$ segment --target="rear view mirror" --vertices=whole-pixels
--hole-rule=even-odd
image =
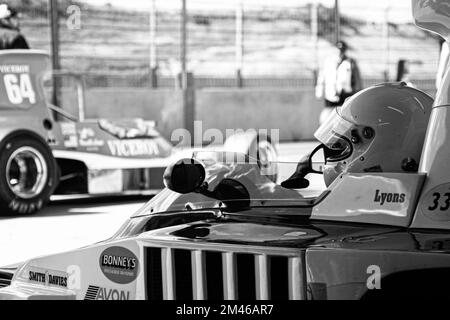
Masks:
[[[296,171],[286,180],[281,183],[282,187],[290,189],[301,189],[309,187],[309,180],[306,179],[305,176],[311,173],[323,174],[324,154],[323,152],[317,152],[322,149],[326,146],[320,144],[309,154],[305,155],[299,162],[297,166]]]
[[[202,185],[205,179],[205,169],[202,164],[198,161],[194,159],[182,159],[167,167],[165,171],[163,176],[164,184],[167,188],[178,193],[184,194],[193,192],[199,189]]]
[[[324,154],[322,150],[322,152],[318,152],[321,150],[319,148],[316,153],[311,154],[310,159],[310,165],[311,173],[322,173],[323,171],[323,166],[325,162],[324,158]]]

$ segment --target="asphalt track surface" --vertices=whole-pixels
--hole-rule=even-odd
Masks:
[[[104,198],[71,199],[52,201],[48,207],[34,215],[18,217],[0,217],[0,266],[5,266],[17,263],[34,257],[61,252],[78,248],[104,240],[112,236],[129,217],[148,201],[148,197],[102,197]],[[278,149],[280,161],[292,162],[293,164],[315,147],[318,144],[314,142],[282,143]],[[315,188],[322,186],[322,178],[318,175],[314,175],[311,186]]]

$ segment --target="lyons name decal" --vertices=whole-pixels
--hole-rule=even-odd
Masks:
[[[381,192],[378,188],[375,193],[374,202],[380,203],[380,205],[384,205],[386,203],[404,203],[406,195],[403,193],[389,193]]]

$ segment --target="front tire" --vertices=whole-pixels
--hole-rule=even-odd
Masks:
[[[270,137],[263,135],[257,134],[251,143],[247,152],[248,156],[252,159],[256,159],[258,166],[260,169],[260,174],[264,175],[272,181],[276,183],[278,175],[278,164],[277,166],[278,155],[275,147],[272,143]]]
[[[49,147],[38,139],[27,136],[19,136],[10,138],[3,142],[0,152],[0,214],[7,215],[31,214],[41,209],[48,201],[58,183],[57,164]]]

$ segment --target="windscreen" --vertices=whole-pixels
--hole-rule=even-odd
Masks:
[[[193,210],[208,209],[224,207],[232,208],[279,206],[311,206],[311,200],[317,198],[326,188],[321,174],[312,174],[305,176],[311,181],[308,189],[290,189],[282,187],[281,183],[293,175],[299,169],[299,163],[293,162],[274,162],[267,164],[262,168],[258,162],[235,153],[202,152],[196,154],[196,159],[202,162],[205,168],[207,189],[210,195],[194,192],[186,194],[179,194],[166,188],[153,198],[140,210],[133,216],[140,216],[158,212]]]

